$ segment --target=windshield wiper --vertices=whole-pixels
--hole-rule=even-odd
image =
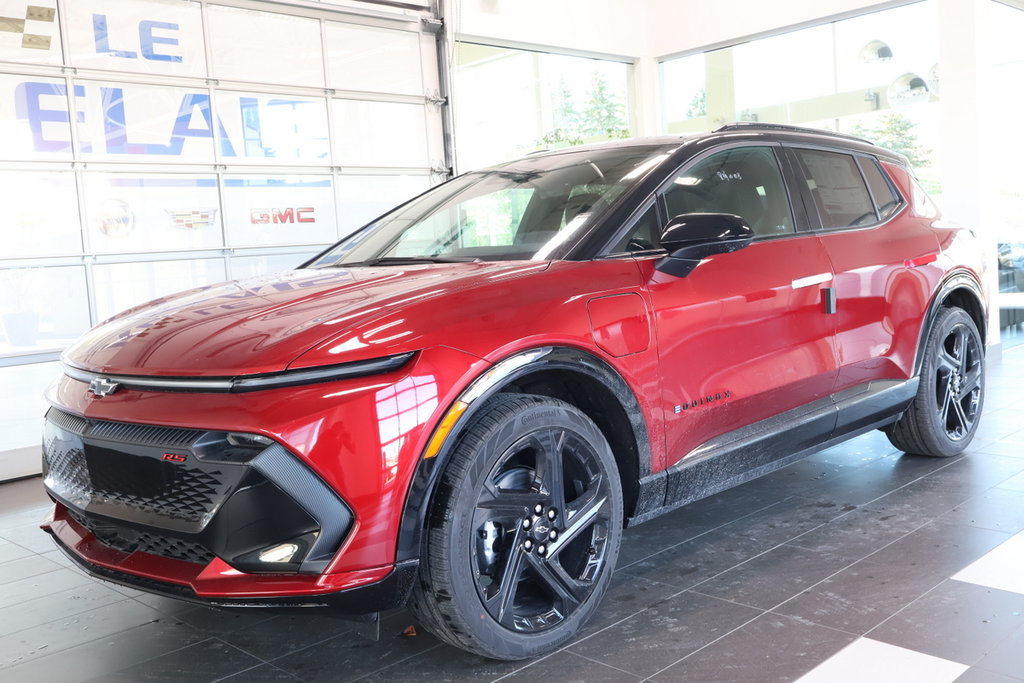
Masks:
[[[406,257],[394,256],[385,256],[367,260],[356,264],[346,264],[349,265],[357,265],[374,266],[378,265],[430,263],[467,263],[480,262],[480,259],[475,257],[454,257],[432,256],[410,256]]]

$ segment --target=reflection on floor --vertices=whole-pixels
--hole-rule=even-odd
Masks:
[[[384,618],[382,639],[374,644],[355,635],[346,623],[318,613],[290,617],[267,612],[220,612],[93,581],[67,563],[36,525],[46,509],[38,478],[0,486],[0,681],[349,681],[537,680],[622,681],[849,681],[1024,681],[1024,393],[1024,347],[1008,350],[989,368],[989,393],[980,432],[966,456],[941,460],[901,455],[877,432],[830,449],[778,472],[627,531],[617,574],[601,611],[582,636],[557,653],[533,662],[505,663],[484,660],[446,646],[422,629],[406,631],[413,619],[403,610]]]

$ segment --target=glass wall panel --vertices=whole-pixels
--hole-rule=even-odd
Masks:
[[[992,32],[987,43],[993,61],[988,82],[992,87],[981,104],[988,117],[988,143],[982,148],[986,172],[982,186],[985,193],[982,204],[986,219],[995,236],[998,266],[998,300],[1002,342],[1006,347],[1024,345],[1024,166],[1021,162],[1021,152],[1024,148],[1024,130],[1015,122],[1016,114],[1024,108],[1024,92],[1018,84],[1024,83],[1024,44],[1020,41],[1024,32],[1024,11],[994,1],[990,6]]]
[[[420,54],[420,37],[418,33],[327,22],[326,29],[328,64],[330,75],[329,87],[346,90],[416,95],[422,95],[424,90]]]
[[[0,61],[6,61],[35,64],[62,64],[62,55],[59,24],[56,4],[56,0],[33,0],[32,2],[20,3],[7,2],[0,5],[0,20],[4,25],[4,30],[0,31]]]
[[[340,176],[338,181],[339,227],[341,236],[347,235],[401,203],[429,189],[430,185],[430,176],[347,176]]]
[[[0,160],[70,160],[72,156],[71,134],[68,111],[67,85],[65,80],[31,75],[16,75],[0,74],[0,139],[4,140],[0,148]],[[85,93],[81,86],[75,86],[75,94]]]
[[[332,103],[333,107],[336,163],[343,166],[372,167],[376,166],[407,167],[425,167],[430,165],[425,107],[421,105],[336,99]]]
[[[65,3],[69,28],[68,38],[72,64],[78,67],[162,75],[206,77],[206,67],[201,10],[199,3],[185,3],[178,0],[75,0]]]
[[[513,158],[538,149],[564,147],[585,142],[630,136],[631,131],[629,93],[632,66],[625,63],[505,48],[462,42],[456,48],[456,88],[459,93],[455,111],[459,143],[457,149],[459,170],[464,171]]]
[[[709,130],[736,120],[796,124],[856,134],[908,156],[925,188],[937,198],[942,194],[941,176],[937,2],[927,1],[794,31],[696,55],[665,61],[661,67],[665,131],[680,133]]]
[[[309,163],[326,165],[330,163],[326,100],[291,96],[275,96],[221,91],[217,95],[217,109],[221,127],[221,156],[227,162],[279,163]]]
[[[9,397],[18,396],[17,400],[5,402],[4,410],[0,412],[0,455],[5,451],[34,445],[38,448],[41,438],[41,416],[46,412],[48,405],[42,394],[52,381],[58,377],[61,371],[59,363],[50,362],[7,367],[0,367],[0,394]],[[32,469],[14,468],[10,476],[23,476],[33,473]],[[14,463],[0,463],[0,480],[8,467]],[[37,466],[38,462],[33,462],[32,467]]]
[[[123,310],[165,295],[226,280],[224,260],[219,258],[96,265],[93,269],[96,293],[97,318],[102,321]]]
[[[314,86],[323,86],[325,82],[321,46],[320,23],[316,20],[279,14],[210,5],[208,9],[213,75],[220,79]]]
[[[3,243],[2,258],[82,254],[82,235],[79,225],[78,200],[74,174],[69,171],[45,171],[21,170],[17,171],[0,171],[0,186],[3,192],[6,225],[2,234]]]
[[[332,180],[329,176],[229,176],[224,179],[225,220],[230,244],[239,246],[285,244],[327,244],[337,240],[337,223],[335,213]]]
[[[137,253],[221,247],[223,243],[216,176],[209,175],[101,173],[86,172],[83,176],[86,214],[91,250],[96,253]]]
[[[164,86],[121,83],[84,82],[75,86],[76,101],[81,103],[78,117],[79,151],[81,158],[114,161],[184,162],[210,163],[214,161],[213,129],[209,91]]]
[[[0,269],[0,354],[8,354],[60,350],[89,328],[89,302],[86,283],[85,268],[81,266],[62,267],[25,267]]]
[[[297,253],[251,256],[240,256],[232,257],[230,262],[233,279],[242,279],[295,269],[297,267],[317,254],[319,250],[302,253]]]

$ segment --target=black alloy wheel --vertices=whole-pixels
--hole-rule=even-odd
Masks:
[[[975,322],[963,309],[944,306],[936,317],[926,341],[917,395],[902,417],[884,430],[892,443],[898,448],[908,453],[942,457],[957,455],[969,445],[977,429],[984,401],[985,363],[983,342]]]
[[[979,336],[963,322],[958,322],[950,328],[939,346],[937,360],[935,364],[935,405],[940,423],[950,441],[959,442],[973,434],[974,426],[979,416],[982,394],[983,367],[982,352]]]
[[[617,469],[606,440],[593,422],[572,405],[551,398],[528,395],[508,395],[497,400],[476,418],[450,458],[435,505],[436,526],[430,530],[425,560],[421,566],[421,583],[414,592],[414,610],[431,630],[452,644],[498,659],[519,659],[547,653],[575,635],[596,608],[607,587],[617,558],[622,529],[622,499]]]

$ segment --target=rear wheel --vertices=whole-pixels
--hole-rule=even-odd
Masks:
[[[983,407],[985,370],[983,343],[973,319],[960,308],[943,308],[936,318],[926,343],[918,392],[912,404],[898,422],[885,429],[890,441],[899,449],[909,453],[943,457],[955,455],[963,451],[973,439]]]
[[[597,607],[608,586],[618,554],[622,530],[622,494],[616,464],[606,440],[593,422],[574,406],[552,398],[528,395],[509,395],[484,408],[464,434],[446,466],[431,515],[419,581],[413,593],[413,610],[428,629],[455,646],[497,659],[522,659],[548,653],[575,635]]]

